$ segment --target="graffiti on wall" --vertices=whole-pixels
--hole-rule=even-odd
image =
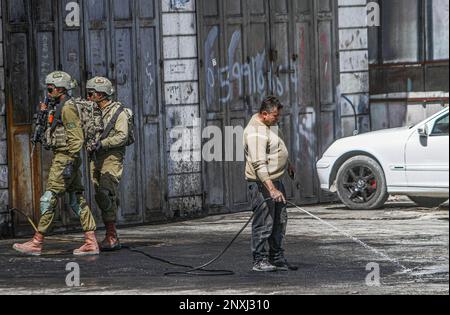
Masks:
[[[46,87],[44,79],[48,73],[52,72],[53,65],[51,51],[53,49],[50,36],[48,34],[44,33],[40,37],[39,46],[40,44],[40,61],[39,59],[40,65],[40,72],[39,74],[40,82],[39,82],[42,89],[46,88]]]
[[[299,76],[297,68],[290,70],[290,65],[275,65],[275,63],[267,64],[267,54],[266,50],[262,50],[255,55],[248,58],[246,62],[235,61],[235,57],[241,42],[241,31],[235,31],[232,36],[229,42],[227,52],[227,65],[220,67],[219,57],[215,49],[219,35],[219,28],[215,25],[210,31],[206,39],[204,47],[207,64],[205,68],[205,76],[207,84],[206,98],[208,104],[212,104],[213,101],[217,99],[215,93],[217,87],[219,87],[221,95],[219,100],[222,105],[243,97],[246,91],[249,95],[258,95],[261,100],[268,94],[273,94],[280,97],[289,91],[291,82],[298,89]],[[282,80],[280,75],[286,73],[290,74],[290,80]]]
[[[187,9],[187,6],[190,4],[191,0],[170,0],[170,9],[175,10],[180,10]]]

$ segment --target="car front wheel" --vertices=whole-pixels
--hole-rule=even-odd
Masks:
[[[348,207],[353,210],[371,210],[378,209],[384,206],[389,196],[387,189],[386,179],[382,167],[372,158],[365,156],[357,156],[350,159],[343,164],[339,170],[337,176],[337,186],[338,194],[342,202]]]

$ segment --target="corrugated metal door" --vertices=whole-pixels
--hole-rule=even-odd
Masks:
[[[316,31],[316,38],[314,43],[316,60],[315,64],[316,70],[316,106],[315,111],[317,127],[316,128],[317,145],[315,161],[320,158],[329,146],[336,140],[341,123],[341,119],[338,108],[340,101],[338,97],[338,87],[340,83],[338,57],[338,46],[337,15],[338,1],[334,0],[320,0],[314,2],[314,11],[316,17],[314,27]],[[337,200],[335,194],[330,194],[320,190],[317,177],[315,175],[316,187],[316,191],[320,202],[327,202]],[[315,174],[315,162],[314,164],[314,176]]]
[[[160,107],[159,54],[159,1],[129,0],[74,1],[42,0],[9,0],[2,2],[5,15],[8,115],[9,149],[11,176],[11,206],[24,210],[36,220],[39,216],[39,200],[45,186],[52,154],[37,151],[32,162],[30,158],[30,139],[32,117],[39,101],[43,99],[45,90],[44,79],[49,72],[59,69],[69,72],[81,83],[81,88],[74,92],[77,96],[85,93],[84,86],[87,78],[96,75],[107,75],[116,84],[119,100],[133,109],[136,115],[137,132],[137,143],[128,150],[124,178],[121,188],[122,203],[119,222],[126,224],[148,222],[161,219],[164,208],[165,178],[162,145],[153,139],[163,139],[164,126]],[[55,227],[70,228],[79,224],[70,211],[62,211]],[[84,175],[87,194],[93,200],[86,164]],[[27,224],[23,218],[17,218],[18,229]],[[72,16],[78,9],[80,13],[80,24]]]
[[[286,178],[287,194],[290,199],[300,203],[314,203],[327,200],[328,196],[321,196],[314,164],[325,148],[335,137],[335,87],[337,82],[335,52],[335,1],[273,0],[242,1],[238,0],[210,1],[199,1],[200,40],[202,96],[202,115],[205,126],[216,126],[223,130],[228,126],[245,126],[253,114],[259,110],[261,100],[268,94],[275,94],[281,99],[286,107],[281,123],[291,155],[299,171],[295,183]],[[206,191],[205,206],[211,212],[244,210],[250,208],[244,175],[244,162],[205,162],[203,168]],[[225,144],[224,152],[230,147]]]
[[[5,27],[5,40],[8,44],[6,48],[7,52],[15,52],[7,55],[6,63],[8,67],[5,72],[10,79],[7,83],[9,91],[7,98],[8,138],[10,181],[11,198],[14,200],[12,206],[26,210],[28,215],[34,217],[39,215],[33,211],[37,196],[40,192],[33,189],[33,183],[39,183],[37,167],[32,168],[33,164],[37,165],[37,159],[31,160],[31,151],[30,142],[31,124],[33,113],[28,106],[33,100],[31,93],[33,78],[27,74],[32,62],[29,43],[32,35],[29,13],[30,9],[24,1],[2,1],[2,9]],[[26,219],[18,217],[15,226],[20,229],[26,224]]]
[[[43,83],[47,74],[56,69],[65,69],[69,72],[79,81],[82,77],[83,49],[79,27],[67,28],[63,26],[62,21],[56,17],[64,15],[64,6],[69,1],[35,0],[11,0],[3,2],[3,12],[5,12],[5,28],[7,78],[6,82],[9,146],[11,189],[11,206],[21,209],[37,221],[39,217],[39,201],[45,187],[51,160],[50,154],[37,148],[32,160],[31,153],[30,136],[32,129],[32,121],[38,103],[44,99],[46,87]],[[55,228],[70,227],[77,221],[70,211],[63,211],[58,214],[55,224]],[[16,217],[16,226],[18,233],[30,230],[25,218]],[[58,39],[62,37],[68,38],[66,46]],[[88,184],[86,175],[84,184]],[[64,208],[64,199],[61,204]],[[75,94],[80,94],[78,89]]]
[[[298,180],[293,184],[294,198],[299,203],[308,204],[333,201],[336,197],[321,191],[316,171],[316,162],[336,139],[337,135],[337,128],[340,124],[337,109],[337,87],[339,83],[339,67],[337,59],[337,25],[336,21],[337,1],[331,0],[308,1],[300,0],[278,2],[281,9],[289,8],[292,23],[290,27],[284,26],[288,17],[283,15],[278,15],[275,23],[280,26],[275,28],[274,38],[276,42],[275,47],[281,45],[281,51],[286,51],[283,45],[291,45],[289,54],[282,53],[282,66],[276,66],[274,70],[275,76],[285,77],[289,74],[293,85],[290,92],[292,106],[290,110],[291,118],[288,122],[293,124],[290,131],[293,141],[289,143],[298,173]],[[287,65],[290,61],[291,67],[287,68],[283,64]]]
[[[164,124],[161,109],[159,70],[159,1],[137,0],[86,0],[84,6],[84,17],[86,33],[86,41],[87,77],[100,75],[110,77],[116,85],[117,98],[135,111],[138,136],[137,143],[127,150],[126,163],[126,168],[120,189],[121,195],[121,201],[120,222],[125,223],[138,223],[154,221],[162,218],[164,208],[165,182],[165,165],[163,157]]]

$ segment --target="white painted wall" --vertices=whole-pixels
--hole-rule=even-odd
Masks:
[[[367,0],[338,0],[339,40],[340,74],[340,86],[339,90],[341,94],[345,94],[354,104],[357,110],[360,132],[370,131],[369,101],[369,68],[368,47]],[[352,135],[355,129],[354,114],[351,106],[342,98],[340,108],[342,120],[342,136],[348,136]]]
[[[167,120],[167,135],[168,153],[174,141],[170,138],[170,130],[176,127],[192,128],[194,119],[200,117],[199,102],[199,71],[197,41],[196,0],[162,0],[162,25],[163,43],[165,108]],[[168,167],[169,207],[172,215],[184,217],[202,211],[202,193],[201,162],[174,162],[168,154]],[[198,138],[189,147],[185,147],[180,154],[188,156],[199,155],[201,144]]]

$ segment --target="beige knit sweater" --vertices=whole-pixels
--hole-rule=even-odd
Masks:
[[[246,180],[252,182],[259,181],[264,183],[268,180],[274,181],[280,179],[285,173],[289,158],[289,152],[283,140],[283,136],[277,125],[270,128],[260,121],[257,114],[255,114],[244,131],[244,142],[246,161]]]

